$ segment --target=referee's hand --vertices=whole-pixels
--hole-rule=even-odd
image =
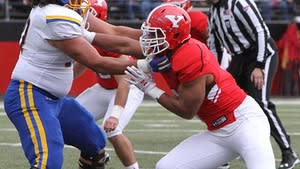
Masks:
[[[254,69],[251,74],[251,80],[254,84],[255,87],[260,90],[260,88],[261,90],[264,84],[264,74],[263,69],[259,68],[254,68]]]

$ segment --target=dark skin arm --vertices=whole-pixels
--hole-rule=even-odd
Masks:
[[[134,60],[122,60],[117,58],[103,57],[97,52],[97,50],[82,37],[78,37],[74,38],[65,40],[48,40],[49,43],[55,47],[58,48],[64,52],[70,57],[81,64],[97,72],[99,72],[109,74],[123,74],[126,67],[132,65],[137,66],[136,61]]]
[[[179,96],[171,96],[166,94],[166,93],[161,96],[158,100],[159,103],[164,107],[175,114],[185,119],[191,119],[196,115],[200,108],[205,98],[206,85],[207,85],[213,82],[213,78],[212,75],[204,75],[188,83],[180,85],[178,91]]]

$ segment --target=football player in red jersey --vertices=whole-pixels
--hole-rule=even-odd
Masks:
[[[190,0],[166,0],[163,2],[170,3],[171,3],[181,7],[188,12],[189,15],[191,19],[191,37],[196,39],[206,44],[206,42],[208,38],[208,16],[203,12],[199,10],[192,10],[193,6],[191,5]]]
[[[206,45],[190,37],[191,20],[187,12],[181,8],[177,6],[169,4],[163,4],[152,10],[147,19],[141,27],[143,34],[140,38],[140,42],[144,55],[149,56],[161,57],[163,55],[169,56],[171,68],[161,73],[168,83],[168,84],[174,91],[174,95],[169,95],[157,87],[149,75],[134,67],[127,67],[126,73],[131,84],[134,84],[171,112],[185,119],[191,119],[196,117],[203,121],[207,127],[207,131],[198,133],[184,140],[174,148],[156,164],[156,169],[172,169],[176,168],[185,169],[197,168],[198,169],[210,169],[215,168],[240,156],[243,160],[248,169],[275,169],[275,160],[272,147],[270,140],[270,129],[267,117],[255,100],[238,87],[231,75],[220,67],[216,59]]]
[[[83,91],[76,99],[83,106],[94,115],[95,120],[103,119],[103,126],[107,136],[114,148],[117,155],[126,169],[139,169],[139,168],[133,149],[133,147],[130,141],[122,131],[127,125],[143,100],[144,94],[143,92],[133,85],[128,85],[123,77],[126,75],[114,75],[95,73],[97,77],[97,83]],[[100,19],[106,21],[107,19],[107,4],[105,0],[91,0],[91,12]],[[103,49],[95,47],[101,56],[106,56],[125,59],[129,59],[128,56],[110,52],[103,50]],[[76,76],[82,73],[85,67],[77,63],[74,65],[74,71]]]

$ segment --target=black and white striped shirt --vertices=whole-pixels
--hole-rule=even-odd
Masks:
[[[211,50],[220,58],[224,47],[231,55],[239,55],[251,49],[256,49],[257,55],[256,59],[258,67],[263,68],[266,58],[270,53],[272,49],[269,46],[267,42],[270,37],[270,33],[268,28],[263,20],[259,11],[254,1],[252,0],[220,0],[219,3],[212,5],[210,9],[209,20],[209,34],[208,44]]]

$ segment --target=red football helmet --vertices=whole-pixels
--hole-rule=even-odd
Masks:
[[[162,4],[153,9],[150,13],[146,21],[143,23],[141,28],[144,34],[140,38],[140,44],[142,49],[145,56],[151,56],[156,55],[167,49],[173,49],[184,42],[190,38],[191,25],[191,21],[190,17],[186,11],[182,8],[172,4]]]
[[[91,5],[90,12],[92,12],[92,14],[93,14],[98,18],[105,21],[107,20],[107,8],[108,10],[107,2],[104,0],[90,0]]]
[[[164,0],[165,3],[171,3],[181,7],[187,11],[189,11],[192,7],[190,1],[191,0]]]

